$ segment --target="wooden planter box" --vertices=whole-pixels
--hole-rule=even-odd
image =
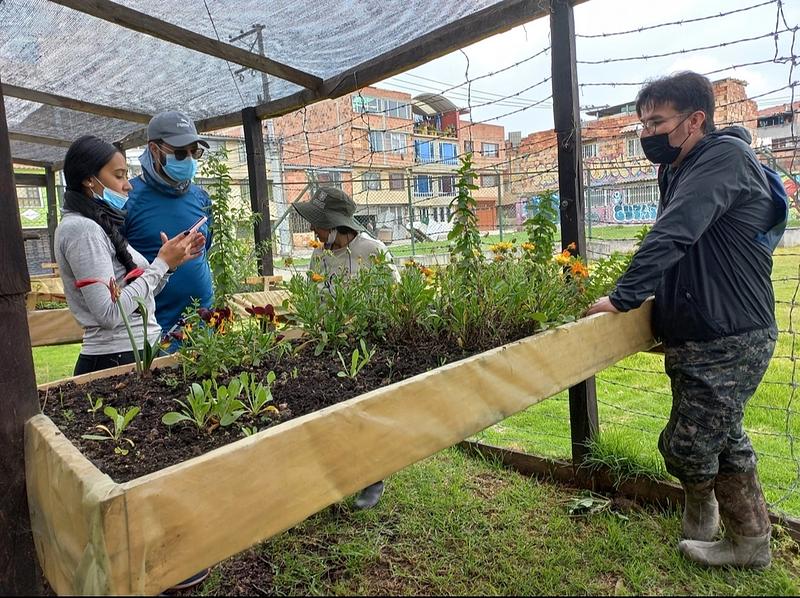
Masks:
[[[58,594],[154,594],[197,572],[284,530],[362,488],[458,442],[519,411],[589,377],[629,355],[652,347],[650,304],[627,314],[593,316],[447,365],[282,424],[193,459],[125,483],[117,483],[93,466],[44,415],[37,415],[26,424],[26,470],[32,527],[39,559],[48,580]]]

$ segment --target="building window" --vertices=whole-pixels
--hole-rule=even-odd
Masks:
[[[432,141],[425,141],[415,140],[414,144],[415,146],[415,161],[425,163],[434,161],[434,146]]]
[[[369,131],[369,148],[371,152],[383,152],[385,149],[385,131]]]
[[[643,156],[644,154],[640,141],[638,137],[634,137],[626,139],[626,156]]]
[[[582,155],[583,159],[596,157],[598,154],[598,143],[590,143],[588,144],[583,144],[582,148]]]
[[[432,190],[431,177],[427,175],[416,175],[414,178],[414,191],[415,195],[422,196],[428,196],[432,195]]]
[[[481,180],[481,187],[497,187],[499,179],[498,175],[494,174],[489,175],[481,175],[480,182]]]
[[[412,119],[412,112],[410,102],[406,100],[402,100],[385,98],[376,98],[357,94],[352,96],[352,106],[354,111],[358,113],[370,113],[383,114],[389,117],[410,120]]]
[[[456,193],[455,176],[443,176],[440,180],[440,189],[442,195],[455,195]]]
[[[484,157],[490,157],[495,158],[499,157],[499,144],[491,143],[487,143],[483,142],[482,145],[482,150],[481,152]]]
[[[247,159],[246,148],[245,143],[241,142],[236,143],[237,151],[237,157],[239,164],[247,164]]]
[[[404,155],[409,148],[408,141],[408,136],[403,133],[389,133],[390,137],[390,145],[392,153]]]
[[[471,140],[467,140],[465,141],[464,142],[464,152],[467,153],[474,153],[474,142]]]
[[[439,143],[439,151],[442,164],[457,164],[457,147],[455,143]]]
[[[374,191],[381,189],[381,185],[380,174],[376,172],[365,172],[363,176],[364,184],[367,190]]]
[[[40,193],[40,189],[38,187],[28,186],[17,186],[16,189],[19,206],[21,208],[42,208],[43,206],[42,197]]]
[[[316,173],[316,185],[312,185],[312,194],[318,186],[331,186],[341,190],[342,189],[341,178],[341,173],[337,171],[321,171]]]
[[[404,175],[401,173],[389,173],[389,190],[402,190],[405,188],[404,183]]]

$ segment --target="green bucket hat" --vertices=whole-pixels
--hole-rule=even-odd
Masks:
[[[355,220],[353,216],[356,210],[356,205],[349,195],[334,187],[319,187],[310,200],[303,202],[296,202],[292,204],[296,211],[313,226],[328,229],[333,229],[340,226],[348,227],[356,231],[365,231],[364,227]]]

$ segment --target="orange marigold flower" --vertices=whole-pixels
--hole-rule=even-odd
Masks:
[[[570,271],[573,276],[577,278],[584,278],[588,277],[588,270],[584,264],[579,261],[575,261],[570,267]]]
[[[527,252],[531,252],[535,250],[535,245],[529,242],[525,242],[521,244],[521,248],[525,251]]]
[[[312,281],[316,283],[322,282],[324,280],[324,276],[316,272],[311,272],[310,276]]]
[[[316,239],[312,239],[308,241],[308,246],[315,249],[321,247],[322,243]]]

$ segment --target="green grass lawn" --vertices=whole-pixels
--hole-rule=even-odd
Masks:
[[[765,572],[699,569],[682,560],[675,549],[680,527],[678,514],[633,507],[625,501],[616,501],[589,518],[570,518],[569,507],[582,492],[559,484],[540,483],[450,449],[399,472],[388,480],[386,496],[374,511],[353,512],[349,500],[328,508],[286,532],[216,567],[199,593],[253,594],[265,591],[276,594],[600,594],[604,595],[655,594],[672,595],[707,594],[800,595],[798,548],[779,527],[773,532],[774,565]],[[783,249],[776,253],[774,275],[780,335],[776,356],[746,414],[745,423],[759,456],[759,472],[773,509],[800,516],[799,448],[791,443],[800,433],[795,383],[800,381],[800,373],[791,357],[800,351],[797,336],[785,331],[798,326],[800,295],[798,291],[799,249]],[[624,471],[644,471],[654,476],[666,477],[655,438],[667,419],[670,405],[669,387],[660,354],[636,354],[597,375],[601,433],[594,457]],[[478,434],[477,439],[546,456],[569,458],[569,425],[567,393],[561,393]],[[38,382],[70,376],[80,346],[34,348]],[[264,587],[253,587],[242,572],[256,567],[270,571]]]
[[[208,595],[410,595],[798,595],[800,563],[795,545],[779,527],[774,530],[774,565],[765,572],[702,569],[682,560],[675,547],[680,530],[679,515],[639,508],[624,500],[601,501],[599,513],[586,517],[570,517],[569,509],[576,499],[588,494],[559,484],[543,483],[449,449],[389,477],[385,496],[373,511],[353,511],[350,499],[326,509],[284,533],[217,566],[197,593]],[[248,577],[254,571],[262,572],[259,581]]]
[[[776,312],[781,333],[774,357],[762,383],[746,410],[745,424],[759,457],[759,471],[767,498],[773,509],[800,517],[800,446],[795,446],[794,438],[800,437],[800,398],[793,383],[800,383],[800,370],[794,371],[799,362],[790,358],[800,352],[797,334],[789,334],[793,298],[797,306],[793,313],[795,331],[800,320],[800,292],[797,296],[800,249],[779,249],[775,255],[773,277],[777,303]],[[663,355],[642,353],[632,356],[596,375],[600,430],[596,458],[623,469],[643,470],[660,477],[668,477],[656,445],[657,437],[667,420],[671,404],[669,381],[663,371]],[[570,458],[569,414],[567,393],[563,392],[482,432],[476,438],[489,443],[552,457]]]
[[[33,348],[33,353],[35,368],[36,379],[38,384],[53,381],[72,376],[77,359],[80,352],[80,344],[73,344],[56,346],[38,347]]]

